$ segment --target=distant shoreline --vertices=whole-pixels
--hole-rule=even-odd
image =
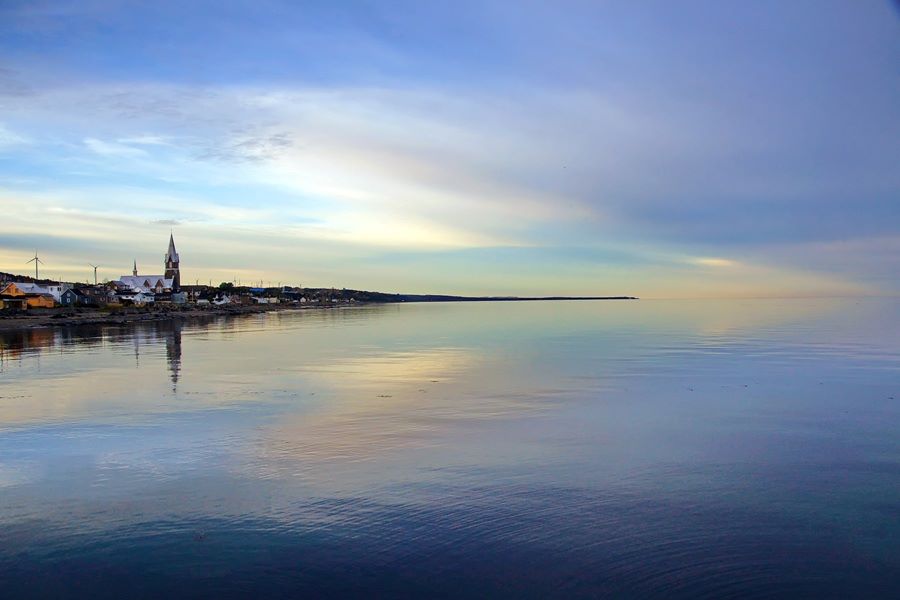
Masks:
[[[398,302],[403,303],[416,302],[420,303],[429,302],[512,302],[535,301],[574,301],[597,300],[638,300],[638,297],[626,296],[557,296],[535,297],[490,297],[441,296],[429,295],[422,296],[410,295],[404,295],[405,298],[417,298],[415,299],[405,299]]]
[[[639,298],[626,296],[571,297],[561,296],[537,297],[473,297],[426,295],[402,295],[395,301],[360,302],[351,304],[316,304],[300,305],[289,303],[280,304],[207,306],[189,305],[184,306],[164,305],[141,307],[125,307],[113,310],[82,308],[75,309],[64,307],[36,309],[24,314],[0,315],[0,331],[10,331],[40,328],[91,325],[122,325],[134,323],[185,320],[219,316],[236,316],[286,310],[310,310],[393,304],[453,302],[521,302],[554,301],[619,300],[635,300]]]

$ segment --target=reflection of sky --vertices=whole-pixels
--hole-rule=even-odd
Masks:
[[[268,314],[189,325],[154,323],[125,328],[91,328],[81,332],[47,329],[2,334],[4,391],[0,398],[0,417],[7,430],[112,422],[136,427],[148,419],[177,419],[179,414],[216,414],[221,423],[264,422],[277,417],[273,443],[295,447],[318,456],[366,457],[417,437],[418,443],[451,424],[540,411],[564,399],[595,393],[616,393],[647,378],[675,378],[681,369],[695,369],[699,381],[732,385],[748,376],[758,383],[764,371],[785,376],[805,360],[835,362],[843,370],[896,368],[894,340],[880,323],[897,319],[895,306],[871,301],[775,300],[728,303],[684,301],[381,306],[358,309]]]
[[[60,555],[120,566],[134,555],[143,568],[171,570],[252,565],[255,556],[271,566],[276,549],[311,550],[304,565],[329,560],[403,559],[409,553],[465,561],[468,553],[534,551],[547,560],[565,548],[564,564],[585,556],[632,565],[700,552],[741,561],[740,535],[785,536],[785,523],[815,537],[810,547],[863,540],[840,554],[890,564],[893,546],[884,541],[885,519],[860,496],[873,495],[894,506],[893,465],[897,465],[897,386],[900,361],[894,336],[900,309],[895,301],[760,300],[740,302],[642,301],[638,302],[426,304],[273,313],[187,324],[150,323],[126,327],[3,333],[0,403],[0,570],[53,563]],[[11,556],[4,548],[27,548],[27,560]],[[340,545],[346,541],[366,555],[365,559]],[[466,555],[445,553],[444,544]]]
[[[601,380],[655,368],[675,366],[672,357],[696,358],[698,349],[731,361],[730,353],[745,352],[745,359],[782,353],[793,359],[793,354],[891,362],[894,339],[880,323],[896,319],[891,305],[867,300],[751,300],[731,303],[683,301],[540,303],[495,303],[472,305],[388,305],[355,309],[264,314],[234,320],[214,319],[198,324],[149,323],[123,328],[38,329],[0,333],[0,369],[9,390],[0,396],[0,415],[5,426],[109,417],[236,407],[252,402],[276,403],[318,411],[403,411],[420,402],[426,387],[486,396],[513,396],[566,387],[568,376]]]
[[[168,229],[175,227],[186,281],[263,280],[413,292],[506,294],[599,293],[676,297],[898,292],[898,149],[897,16],[890,2],[697,2],[676,9],[669,3],[454,3],[453,7],[415,2],[363,3],[231,2],[226,12],[216,3],[4,2],[0,10],[0,270],[18,272],[37,247],[49,275],[87,279],[93,262],[107,278],[129,272],[132,258],[146,271],[159,267]]]

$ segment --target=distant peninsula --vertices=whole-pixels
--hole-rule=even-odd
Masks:
[[[639,298],[632,296],[551,296],[531,297],[509,296],[467,296],[432,294],[392,294],[388,293],[353,290],[341,290],[348,293],[359,302],[386,303],[461,302],[510,302],[533,301],[567,301],[590,300],[638,300]]]

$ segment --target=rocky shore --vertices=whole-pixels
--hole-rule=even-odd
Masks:
[[[301,307],[291,304],[263,304],[259,305],[227,305],[221,306],[209,305],[205,306],[191,305],[178,306],[164,305],[141,307],[124,307],[108,310],[81,307],[74,309],[70,308],[34,309],[26,313],[4,315],[0,312],[0,331],[48,327],[83,325],[118,325],[136,322],[146,322],[170,320],[186,320],[224,315],[238,315],[285,310],[302,310],[331,307],[318,305]]]

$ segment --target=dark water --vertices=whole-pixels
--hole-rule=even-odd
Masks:
[[[180,325],[170,323],[0,334],[0,598],[265,597],[898,597],[900,582],[900,304],[897,300],[760,300],[720,302],[673,301],[406,305],[260,315]]]

